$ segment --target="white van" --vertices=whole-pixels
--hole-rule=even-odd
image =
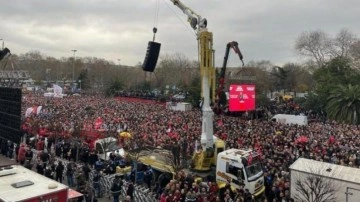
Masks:
[[[307,116],[303,115],[297,115],[281,114],[277,114],[271,118],[271,121],[276,122],[283,124],[291,124],[304,125],[308,125],[308,121]]]

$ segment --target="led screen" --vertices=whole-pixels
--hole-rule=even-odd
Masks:
[[[242,85],[236,84],[232,84],[230,85],[229,94],[229,110],[230,112],[241,111],[248,111],[255,110],[255,85],[251,84],[240,84]]]

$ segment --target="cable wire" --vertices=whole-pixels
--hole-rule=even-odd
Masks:
[[[193,33],[196,37],[197,35],[196,33],[195,30],[190,29],[189,26],[190,25],[187,25],[184,21],[172,8],[173,7],[170,7],[168,3],[164,0],[165,5],[173,12],[176,16],[183,24],[187,29],[188,30]]]
[[[156,3],[155,13],[154,20],[154,27],[157,27],[158,24],[159,12],[160,3],[159,0],[157,0]]]

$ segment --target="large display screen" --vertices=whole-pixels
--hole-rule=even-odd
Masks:
[[[229,110],[230,112],[243,111],[248,111],[255,110],[255,85],[253,84],[232,84],[230,85],[229,94]]]

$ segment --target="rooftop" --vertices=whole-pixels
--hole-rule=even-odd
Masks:
[[[65,185],[41,175],[22,166],[16,165],[11,166],[16,170],[16,174],[12,174],[3,176],[0,176],[0,201],[23,201],[24,199],[28,199],[48,194],[57,192],[61,190],[67,189],[69,188]],[[13,187],[12,184],[17,183],[24,181],[30,181],[34,184],[18,188]],[[51,188],[49,188],[49,184]]]

